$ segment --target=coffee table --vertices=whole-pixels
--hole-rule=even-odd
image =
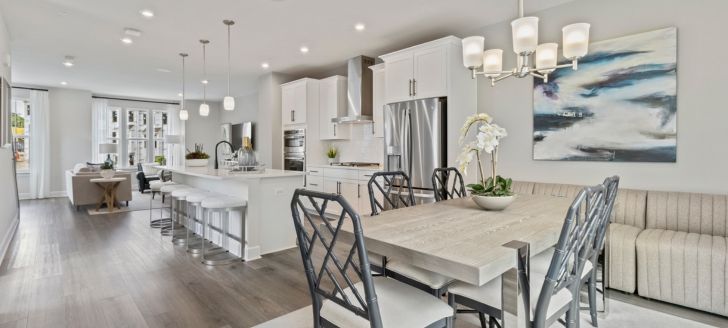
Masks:
[[[113,212],[115,208],[116,196],[116,191],[118,187],[121,182],[126,180],[126,177],[117,177],[113,178],[98,178],[90,179],[89,181],[97,184],[104,189],[104,196],[100,199],[96,208],[97,212],[105,203],[109,211],[109,212]]]

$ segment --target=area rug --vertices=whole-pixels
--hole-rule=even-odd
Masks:
[[[135,211],[148,211],[150,207],[151,192],[141,193],[135,190],[132,194],[132,199],[127,207],[122,201],[120,208],[116,208],[111,214],[105,207],[97,210],[95,205],[88,207],[87,211],[89,215],[104,215],[121,213]],[[152,209],[159,209],[163,207],[169,206],[169,201],[163,204],[161,200],[162,199],[161,195],[157,194],[152,201]]]

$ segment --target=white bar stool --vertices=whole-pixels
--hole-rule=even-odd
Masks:
[[[150,188],[151,192],[149,212],[150,227],[155,228],[161,228],[165,223],[164,219],[160,216],[160,219],[152,219],[152,214],[153,210],[152,207],[154,195],[156,193],[161,193],[161,189],[163,186],[174,185],[175,183],[171,181],[164,182],[157,180],[150,182]],[[170,222],[166,222],[167,224]]]
[[[187,241],[187,236],[182,230],[186,228],[188,213],[187,214],[186,197],[192,194],[201,192],[201,190],[196,188],[187,188],[185,189],[180,189],[174,190],[170,193],[172,204],[174,208],[171,224],[171,230],[172,242],[179,245],[184,245]]]
[[[174,211],[174,201],[170,198],[169,215],[168,219],[163,216],[164,207],[160,208],[160,215],[162,222],[161,227],[161,235],[168,236],[172,234],[171,230],[173,216],[174,216],[173,209]],[[160,192],[163,196],[170,196],[171,192],[182,189],[188,189],[192,187],[182,184],[173,184],[160,187]]]
[[[187,219],[186,228],[187,236],[186,251],[192,254],[199,254],[202,250],[202,243],[207,242],[197,232],[197,224],[199,223],[202,227],[201,232],[204,228],[203,211],[201,204],[206,198],[217,198],[222,197],[222,195],[206,191],[189,194],[186,198],[187,208]]]
[[[202,245],[202,263],[211,266],[236,263],[243,259],[232,254],[228,251],[229,239],[237,240],[241,245],[241,255],[245,250],[245,237],[246,233],[245,226],[245,217],[247,206],[247,201],[239,198],[224,196],[204,199],[201,203],[204,212],[203,217],[203,239],[207,238],[208,229],[218,231],[221,235],[221,247],[215,247],[211,249],[206,249],[204,241]],[[241,229],[239,238],[229,233],[231,211],[241,211]],[[213,227],[210,222],[214,213],[220,213],[222,228]]]

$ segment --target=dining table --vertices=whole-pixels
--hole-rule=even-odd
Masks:
[[[470,197],[455,199],[385,211],[375,216],[361,216],[361,222],[366,250],[429,270],[433,272],[481,287],[498,276],[502,277],[502,304],[503,316],[502,327],[530,327],[531,301],[528,292],[529,260],[532,255],[538,254],[557,244],[566,214],[573,198],[538,195],[518,195],[513,203],[502,211],[489,211],[480,209]],[[344,224],[341,229],[341,237],[350,241],[354,238],[352,224]]]

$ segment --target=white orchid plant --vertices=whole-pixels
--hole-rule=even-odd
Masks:
[[[514,195],[511,189],[512,179],[500,177],[496,174],[497,170],[497,156],[500,139],[506,137],[507,133],[505,129],[492,122],[492,117],[485,113],[481,113],[468,117],[461,130],[459,142],[462,146],[470,131],[471,127],[476,127],[477,133],[474,140],[465,145],[458,159],[459,168],[466,176],[468,167],[473,160],[476,160],[480,176],[480,183],[474,184],[470,184],[467,186],[473,195],[502,197]],[[481,161],[481,152],[490,154],[491,158],[491,176],[486,179]]]

